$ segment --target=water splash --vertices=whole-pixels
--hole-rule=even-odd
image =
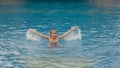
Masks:
[[[77,27],[77,29],[75,30],[63,39],[67,40],[65,41],[70,41],[77,40],[81,40],[82,38],[81,30]]]
[[[30,31],[33,29],[28,29],[26,33],[26,39],[29,40],[36,41],[40,41],[40,36],[39,36],[34,33]]]
[[[65,39],[67,41],[80,40],[82,39],[82,37],[81,30],[77,27],[77,29],[75,30],[63,39]],[[30,31],[33,29],[28,29],[26,33],[26,39],[29,40],[36,41],[40,41],[41,38],[39,38],[41,37],[37,35],[34,33]]]

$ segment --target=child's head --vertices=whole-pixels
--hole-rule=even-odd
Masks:
[[[57,37],[57,30],[56,29],[52,29],[50,33],[50,37],[55,38]]]

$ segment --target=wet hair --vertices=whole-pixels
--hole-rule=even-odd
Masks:
[[[56,29],[52,29],[50,32],[51,35],[52,31],[56,31],[58,33]]]

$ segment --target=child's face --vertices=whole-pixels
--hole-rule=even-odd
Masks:
[[[50,33],[50,35],[52,38],[56,38],[57,36],[57,31],[56,30],[52,30]]]

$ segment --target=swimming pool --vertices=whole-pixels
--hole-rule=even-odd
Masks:
[[[0,3],[0,56],[0,68],[119,68],[120,66],[119,64],[120,58],[120,8],[119,1],[115,0],[106,1],[100,0],[102,1],[96,0],[87,1],[83,0],[85,1],[80,1],[76,2],[72,1],[68,2],[56,2],[58,1],[52,2],[35,2],[29,1],[18,3],[12,3],[8,4],[4,3]],[[57,29],[60,35],[67,31],[72,25],[74,25],[78,26],[81,30],[82,36],[82,40],[77,40],[69,42],[70,41],[60,40],[60,47],[56,49],[52,49],[47,47],[47,40],[43,39],[39,42],[28,40],[26,40],[25,34],[28,29],[33,28],[37,29],[39,31],[44,34],[49,35],[49,31],[53,28]]]

